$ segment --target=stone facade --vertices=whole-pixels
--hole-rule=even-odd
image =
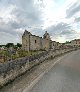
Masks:
[[[67,48],[68,48],[72,47],[70,48],[79,47],[80,47],[80,39],[77,39],[73,40],[69,41],[71,42],[67,42],[62,45]]]
[[[71,45],[75,47],[80,46],[80,39],[76,39],[71,41]]]
[[[51,49],[56,49],[57,43],[56,45],[56,41],[51,41]]]
[[[51,40],[49,34],[48,32],[47,34],[47,30],[43,36],[43,38],[38,36],[33,35],[29,32],[26,30],[25,31],[22,36],[22,49],[26,51],[30,51],[39,50],[49,50],[51,45],[50,44]]]

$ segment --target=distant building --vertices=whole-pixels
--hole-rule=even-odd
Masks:
[[[35,35],[33,35],[29,32],[26,30],[25,31],[22,36],[22,49],[26,51],[30,51],[39,50],[49,50],[50,48],[50,39],[51,41],[49,33],[47,33],[47,30],[43,36],[43,38]]]
[[[56,49],[57,47],[57,42],[55,41],[51,41],[51,49]]]
[[[72,40],[71,43],[72,46],[77,47],[77,46],[80,47],[80,39],[74,39],[76,40]]]
[[[43,37],[38,37],[40,36],[33,35],[29,32],[26,30],[25,30],[22,36],[22,49],[26,51],[30,51],[41,50],[48,50],[53,49],[51,50],[58,49],[59,49],[63,47],[62,45],[64,44],[54,41],[52,41],[50,37],[49,32],[48,34],[46,30],[45,35],[44,33]]]

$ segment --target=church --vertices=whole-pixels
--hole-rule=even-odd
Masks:
[[[22,49],[26,51],[30,51],[41,50],[47,50],[51,49],[51,42],[53,41],[51,41],[49,33],[48,34],[46,30],[45,35],[44,33],[43,37],[38,37],[40,36],[33,35],[29,32],[26,30],[25,30],[22,36]]]

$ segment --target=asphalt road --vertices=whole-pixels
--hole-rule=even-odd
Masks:
[[[56,64],[49,72],[45,74],[42,78],[29,92],[80,92],[80,50],[77,51],[73,52],[72,52],[62,58],[59,63]]]

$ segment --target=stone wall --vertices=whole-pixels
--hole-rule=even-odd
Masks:
[[[44,50],[49,50],[50,48],[50,40],[48,39],[43,39],[42,41],[42,45]]]
[[[40,54],[28,57],[18,58],[20,59],[14,60],[0,64],[0,86],[2,86],[7,83],[11,80],[15,79],[16,77],[24,73],[32,67],[40,63],[41,62],[42,62],[47,59],[51,57],[55,57],[55,56],[71,51],[76,49],[60,49],[62,50],[59,49],[57,50],[51,51],[47,51],[40,53]]]
[[[30,50],[38,50],[42,49],[42,38],[37,36],[31,35],[30,38]]]
[[[75,47],[80,46],[80,39],[76,39],[71,41],[71,46],[77,46]]]
[[[43,49],[48,50],[50,49],[50,38],[48,33],[46,32],[43,38],[35,35],[33,35],[29,32],[26,30],[25,31],[22,36],[22,49],[26,51],[29,51],[34,50],[32,51],[36,50],[40,50],[42,49],[45,50]]]
[[[26,51],[29,51],[30,49],[30,34],[28,33],[24,33],[22,37],[22,49]]]

